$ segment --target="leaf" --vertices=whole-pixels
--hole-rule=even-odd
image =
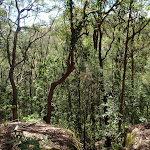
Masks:
[[[147,6],[146,9],[148,11],[150,10],[150,6]],[[148,12],[148,13],[149,13],[150,12]]]
[[[44,134],[42,137],[45,142],[47,142],[47,138]]]
[[[15,137],[15,139],[8,141],[7,144],[9,144],[14,143],[17,139]]]
[[[131,144],[134,142],[136,135],[136,131],[135,131],[129,135],[126,140],[126,147],[129,148],[130,148]]]

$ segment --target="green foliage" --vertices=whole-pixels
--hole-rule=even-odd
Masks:
[[[130,1],[124,1],[117,5],[109,13],[108,9],[112,7],[115,1],[91,1],[87,4],[85,12],[87,18],[83,19],[83,10],[85,5],[85,1],[73,1],[73,37],[75,45],[74,50],[74,55],[75,69],[64,82],[55,89],[52,101],[53,109],[51,119],[51,124],[58,125],[73,130],[85,147],[85,149],[95,149],[95,141],[101,141],[107,136],[113,137],[113,149],[118,150],[124,147],[122,146],[125,141],[124,132],[124,127],[122,127],[122,132],[118,134],[118,123],[121,118],[123,126],[150,121],[150,104],[149,100],[150,90],[150,79],[149,75],[150,69],[149,40],[147,40],[150,36],[150,26],[148,25],[141,31],[137,32],[140,28],[144,26],[148,20],[146,17],[146,10],[149,11],[149,2],[144,1],[138,2],[134,1],[131,8],[131,18],[129,24],[129,36],[132,36],[133,30],[138,33],[134,37],[133,42],[131,38],[128,44],[126,76],[123,109],[123,115],[119,115],[121,88],[122,90],[122,80],[124,64],[124,53],[128,18]],[[70,0],[60,3],[60,7],[62,11],[53,24],[52,29],[47,22],[38,21],[33,24],[35,25],[27,24],[29,16],[26,19],[26,15],[29,15],[40,20],[44,19],[37,13],[51,11],[54,7],[49,7],[44,0],[36,0],[33,4],[29,1],[18,0],[20,10],[32,7],[31,11],[26,10],[21,16],[21,30],[19,31],[16,52],[16,63],[25,58],[27,59],[15,67],[14,72],[14,77],[18,93],[18,112],[20,121],[41,122],[43,117],[47,111],[47,100],[51,83],[61,78],[66,71],[67,65],[68,52],[70,52],[71,35],[70,26]],[[11,55],[13,51],[13,36],[16,30],[17,13],[14,0],[8,0],[0,9],[0,24],[1,28],[0,35],[0,114],[1,122],[8,120],[12,120],[12,114],[10,113],[12,108],[13,92],[8,79],[10,66],[6,59],[8,55],[6,47],[9,46]],[[100,68],[100,57],[99,50],[94,50],[93,35],[94,28],[98,33],[98,37],[97,41],[98,49],[100,45],[99,32],[100,28],[102,35],[101,48],[101,54],[104,68]],[[26,54],[25,51],[29,43],[46,32],[49,27],[51,28],[50,32],[43,37],[32,44]],[[108,125],[105,125],[105,118],[108,117]],[[129,144],[134,138],[133,136],[129,138]],[[104,102],[104,96],[107,96],[107,102]],[[52,21],[53,17],[50,17],[49,21]],[[133,61],[131,57],[133,49]],[[111,44],[114,35],[114,40],[111,46]],[[47,141],[46,136],[43,140]],[[134,65],[132,69],[132,60]],[[104,86],[102,89],[101,82]],[[107,111],[103,112],[106,107]]]
[[[13,143],[17,144],[18,148],[21,150],[45,150],[42,145],[46,145],[50,147],[50,150],[61,150],[59,149],[58,149],[51,147],[49,143],[50,143],[50,139],[49,141],[46,136],[44,136],[43,134],[42,139],[34,137],[26,137],[23,135],[17,135],[15,139],[14,137],[14,139],[7,142],[7,144],[9,144]],[[45,143],[41,145],[39,142],[41,142],[40,141]]]
[[[24,122],[43,122],[43,121],[39,116],[37,113],[37,112],[31,115],[26,116],[28,117],[23,117],[22,120]]]
[[[136,131],[133,132],[126,137],[126,148],[128,148],[128,150],[134,141],[136,136]]]
[[[18,148],[21,150],[26,150],[24,149],[28,150],[32,149],[33,150],[42,150],[42,147],[39,143],[39,141],[42,139],[37,139],[36,137],[32,137],[30,138],[26,137],[23,135],[17,135],[16,138],[6,143],[10,144],[13,143],[14,143],[18,144]]]

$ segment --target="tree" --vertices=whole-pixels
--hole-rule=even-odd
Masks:
[[[122,1],[120,2],[117,0],[111,5],[113,6],[109,6],[109,3],[104,1],[99,2],[98,0],[96,4],[97,10],[97,11],[93,13],[93,15],[95,19],[96,22],[95,23],[93,35],[94,50],[98,50],[98,55],[100,70],[100,91],[102,98],[103,101],[105,105],[104,108],[104,113],[108,112],[107,111],[107,108],[106,103],[107,105],[107,100],[108,94],[106,93],[104,79],[104,73],[103,68],[104,70],[104,65],[103,65],[106,58],[108,54],[111,49],[113,43],[115,39],[115,34],[114,36],[115,30],[115,29],[117,25],[113,25],[114,30],[111,36],[109,33],[109,35],[112,39],[112,40],[109,46],[107,47],[109,47],[106,51],[105,55],[103,57],[103,51],[102,53],[103,45],[103,38],[106,33],[107,36],[107,27],[106,20],[109,16],[110,13],[114,11],[114,9],[117,9],[118,5],[120,5]],[[111,144],[111,140],[109,136],[107,136],[106,139],[107,139],[105,143],[108,148]],[[107,114],[104,118],[105,125],[108,125],[108,116]],[[106,7],[110,7],[109,8],[106,12]]]
[[[129,13],[126,30],[126,39],[125,43],[124,58],[124,67],[122,81],[122,88],[120,102],[120,115],[123,115],[123,107],[124,99],[125,83],[126,74],[127,60],[128,48],[129,41],[134,40],[132,39],[136,36],[135,35],[139,33],[149,24],[150,20],[150,19],[142,24],[140,27],[140,29],[139,27],[136,32],[135,30],[130,36],[130,29],[131,31],[130,26],[131,26],[130,23],[132,23],[132,10],[133,0],[130,0],[129,7]],[[119,123],[119,131],[121,131],[121,125],[122,123],[120,118]],[[132,68],[133,66],[133,61],[132,63]],[[132,83],[133,81],[133,76],[132,78]]]
[[[69,45],[70,50],[67,61],[67,68],[66,72],[62,74],[62,77],[58,80],[52,83],[51,86],[50,91],[48,97],[48,107],[47,114],[43,119],[47,122],[45,123],[50,123],[51,116],[51,112],[53,109],[53,105],[52,107],[51,103],[53,96],[54,89],[66,79],[75,68],[74,63],[74,55],[75,45],[81,35],[80,34],[81,30],[82,32],[82,27],[85,20],[86,14],[85,16],[85,11],[87,4],[87,2],[85,2],[85,5],[83,11],[83,17],[82,19],[76,27],[75,26],[73,22],[73,1],[71,0],[67,2],[70,15],[70,30],[71,34],[70,41],[70,47]]]
[[[30,27],[23,25],[23,21],[27,20],[32,14],[33,12],[36,21],[37,14],[38,15],[39,14],[42,8],[45,4],[41,1],[33,1],[35,2],[28,1],[27,0],[25,4],[23,1],[14,0],[12,1],[8,1],[4,3],[4,7],[6,8],[7,13],[7,17],[5,18],[4,19],[8,26],[8,31],[6,35],[4,31],[6,31],[7,27],[2,29],[0,33],[1,33],[1,37],[2,37],[6,44],[6,49],[7,57],[10,69],[9,70],[9,77],[13,92],[12,111],[13,109],[13,120],[17,120],[18,118],[17,108],[18,98],[18,92],[16,83],[15,70],[16,68],[20,68],[25,62],[27,57],[27,53],[33,43],[46,35],[51,29],[52,25],[50,26],[47,31],[42,30],[38,27],[41,25],[34,25]],[[25,42],[21,40],[21,36],[28,30],[32,32],[26,40],[25,38]],[[12,11],[17,12],[14,14],[12,14]],[[52,23],[53,25],[54,20],[53,19]],[[21,50],[22,54],[20,52]]]

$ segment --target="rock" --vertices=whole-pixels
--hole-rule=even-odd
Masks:
[[[10,150],[17,149],[17,144],[15,143],[9,143],[7,142],[13,139],[18,135],[24,135],[26,139],[27,138],[36,137],[36,139],[40,139],[39,142],[42,147],[46,149],[64,150],[68,149],[73,150],[78,150],[79,148],[78,142],[73,132],[69,130],[54,126],[49,124],[35,123],[30,123],[20,122],[19,124],[16,122],[7,122],[9,123],[1,124],[0,127],[0,149],[4,150],[5,149]],[[46,139],[46,143],[43,139],[43,138]]]
[[[136,133],[136,137],[135,137],[134,141],[129,149],[130,150],[150,150],[150,122],[148,123],[143,123],[136,125],[134,125],[129,128],[130,132],[130,133],[134,133],[134,132]]]

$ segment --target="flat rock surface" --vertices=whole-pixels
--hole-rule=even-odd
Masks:
[[[18,122],[10,122],[12,123],[6,122],[8,123],[2,124],[0,126],[0,150],[10,150],[17,149],[17,145],[15,144],[7,144],[7,142],[13,139],[19,134],[23,135],[26,137],[33,137],[35,136],[37,138],[42,139],[43,135],[46,137],[49,143],[48,144],[44,144],[46,143],[42,141],[39,141],[42,146],[46,149],[50,149],[54,148],[62,150],[68,150],[66,149],[72,150],[76,150],[78,146],[78,144],[74,135],[70,130],[65,129],[55,126],[47,124],[37,123],[30,123],[20,122],[18,125]]]
[[[136,133],[136,137],[130,149],[131,150],[150,150],[150,122],[146,123],[143,123],[131,126],[129,129],[131,132],[131,133],[135,132]]]

